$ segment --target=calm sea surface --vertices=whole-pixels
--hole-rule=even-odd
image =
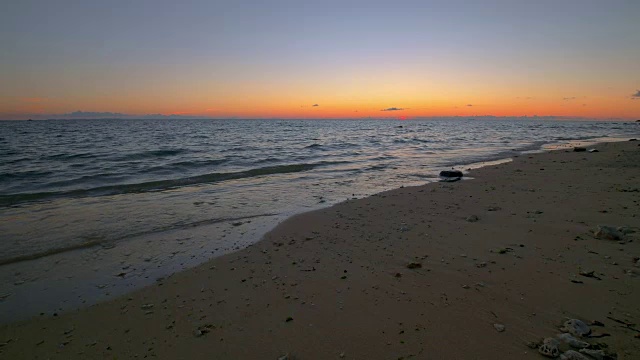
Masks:
[[[111,267],[125,263],[122,278],[132,277],[128,284],[135,284],[134,269],[143,269],[137,263],[151,263],[157,268],[205,260],[223,249],[238,248],[260,239],[260,224],[274,223],[290,214],[393,188],[435,181],[441,169],[499,159],[573,140],[584,141],[640,137],[640,124],[628,122],[579,122],[530,120],[489,120],[436,119],[420,121],[364,120],[104,120],[10,121],[0,122],[0,264],[0,268],[14,266],[6,279],[17,288],[34,283],[44,275],[28,275],[18,267],[56,256],[56,264],[80,262],[99,269],[104,258],[111,258]],[[104,255],[115,248],[128,249],[113,256]],[[6,300],[19,291],[8,287]],[[94,249],[90,256],[78,249]]]

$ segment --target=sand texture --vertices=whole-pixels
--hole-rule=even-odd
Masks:
[[[557,151],[541,154],[520,156],[510,163],[474,170],[468,174],[473,180],[398,189],[362,199],[350,200],[323,210],[298,215],[283,222],[257,244],[172,276],[121,298],[57,316],[47,315],[0,327],[0,359],[15,359],[367,359],[543,359],[534,345],[545,337],[555,337],[565,320],[599,321],[603,326],[590,325],[591,336],[579,339],[603,348],[623,359],[640,359],[640,208],[640,142],[597,144],[598,152]],[[618,234],[594,233],[598,225],[611,225]]]

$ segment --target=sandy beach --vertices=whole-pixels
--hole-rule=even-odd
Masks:
[[[59,315],[46,314],[27,321],[0,326],[0,359],[335,359],[542,359],[536,347],[541,339],[558,335],[565,320],[577,318],[590,325],[591,336],[580,339],[621,359],[640,359],[640,219],[640,142],[630,141],[595,145],[599,152],[575,152],[570,149],[520,156],[507,163],[470,171],[463,181],[402,188],[295,216],[283,222],[256,244],[164,279],[155,284],[115,300]],[[615,227],[620,238],[594,233],[600,225]]]

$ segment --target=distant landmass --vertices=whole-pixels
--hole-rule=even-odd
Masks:
[[[173,114],[168,115],[162,114],[156,114],[136,115],[113,112],[94,112],[76,111],[71,113],[51,115],[47,118],[50,120],[77,119],[197,119],[208,118],[201,116],[193,116]]]

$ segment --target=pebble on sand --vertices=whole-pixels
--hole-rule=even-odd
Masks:
[[[472,216],[468,216],[465,220],[469,222],[477,222],[479,220],[478,216],[474,215],[470,215]]]
[[[616,228],[612,226],[603,225],[599,225],[594,231],[595,237],[599,239],[610,240],[620,240],[623,238],[623,234]]]

